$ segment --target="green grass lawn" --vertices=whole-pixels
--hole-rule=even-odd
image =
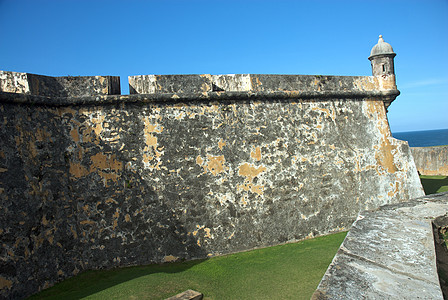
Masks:
[[[346,233],[342,232],[299,242],[202,260],[179,263],[123,268],[105,271],[89,271],[62,282],[32,297],[31,299],[77,299],[81,298],[98,299],[164,299],[191,288],[202,293],[205,299],[309,299],[317,286],[340,245],[345,237]]]
[[[446,192],[448,192],[448,177],[446,176],[431,176],[421,175],[420,178],[422,184],[426,195],[437,193]]]

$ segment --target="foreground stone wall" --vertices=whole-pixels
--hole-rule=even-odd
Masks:
[[[448,193],[442,193],[411,200],[405,203],[384,206],[374,211],[364,211],[358,217],[325,274],[317,289],[311,299],[444,299],[439,281],[436,262],[436,255],[432,223],[435,218],[448,215]]]
[[[200,258],[284,243],[349,228],[360,210],[372,209],[384,204],[395,203],[423,195],[416,169],[407,143],[391,138],[384,105],[398,94],[383,77],[357,77],[246,75],[221,77],[197,76],[186,77],[183,85],[181,77],[160,76],[133,86],[136,95],[120,96],[106,95],[91,97],[54,97],[0,92],[0,147],[0,232],[2,244],[0,285],[2,297],[21,298],[84,270]]]
[[[448,176],[448,146],[439,146],[435,147],[412,147],[411,149],[418,172],[422,175],[441,175]]]

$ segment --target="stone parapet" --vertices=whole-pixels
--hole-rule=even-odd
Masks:
[[[295,95],[296,98],[311,94],[318,96],[325,95],[338,96],[343,97],[350,94],[357,95],[362,94],[365,96],[371,92],[373,96],[381,96],[387,107],[399,94],[395,84],[395,75],[373,76],[332,76],[310,75],[280,75],[258,74],[239,74],[217,75],[203,74],[201,75],[151,75],[129,76],[130,94],[173,94],[179,96],[185,94],[209,94],[215,92],[247,92],[251,94],[279,94],[283,93],[291,95]]]
[[[437,175],[448,176],[448,146],[437,146],[433,147],[411,147],[412,154],[417,168],[421,175]]]
[[[435,249],[432,220],[448,213],[448,193],[441,193],[412,200],[404,203],[382,206],[378,210],[362,212],[354,223],[319,285],[312,299],[443,299],[437,272]]]
[[[4,71],[0,71],[0,92],[16,93],[40,96],[49,97],[72,97],[106,95],[117,95],[121,94],[120,85],[120,80],[118,76],[74,76],[54,77],[25,73],[12,72]]]

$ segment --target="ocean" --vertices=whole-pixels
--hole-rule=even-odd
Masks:
[[[400,132],[392,133],[392,137],[402,140],[408,141],[410,147],[426,147],[433,146],[448,145],[448,129],[440,129],[438,130],[417,131],[407,132]]]

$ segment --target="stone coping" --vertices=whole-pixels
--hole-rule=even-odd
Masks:
[[[401,93],[397,90],[369,91],[335,91],[307,91],[303,92],[299,91],[272,91],[254,92],[250,91],[236,92],[219,92],[185,93],[139,94],[125,95],[109,95],[89,96],[67,97],[52,97],[24,94],[4,92],[0,92],[0,103],[11,103],[32,105],[55,106],[88,105],[99,105],[129,103],[150,103],[159,102],[172,103],[202,101],[227,101],[234,100],[238,101],[253,100],[257,101],[276,100],[301,100],[344,99],[351,99],[363,101],[368,100],[381,100],[389,103]]]
[[[443,299],[437,272],[432,220],[438,217],[448,213],[448,192],[414,199],[408,202],[391,205],[385,205],[374,211],[365,211],[360,213],[313,295],[312,299]]]

